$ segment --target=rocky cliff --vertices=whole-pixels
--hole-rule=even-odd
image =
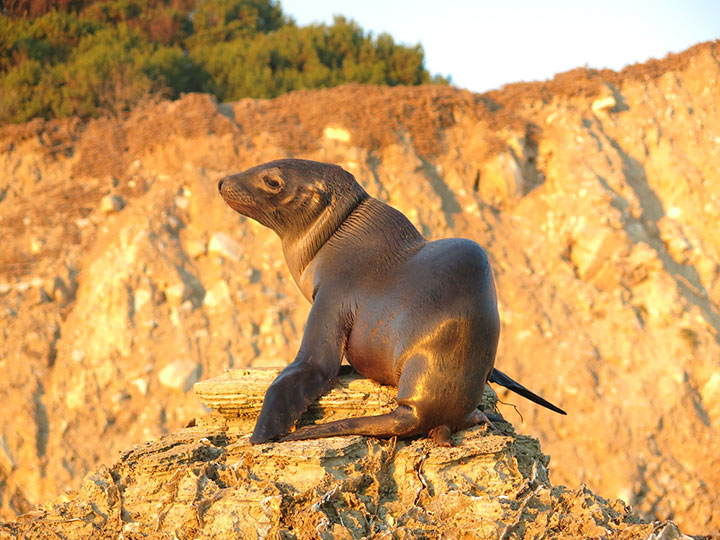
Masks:
[[[0,524],[0,540],[20,537],[28,539],[62,538],[293,539],[426,539],[431,538],[492,540],[549,538],[564,539],[611,538],[621,540],[689,540],[672,521],[645,523],[622,502],[606,500],[582,486],[574,490],[551,485],[547,472],[549,457],[542,454],[537,439],[515,433],[510,425],[498,419],[490,432],[486,426],[469,429],[453,436],[454,448],[441,448],[429,439],[380,441],[361,437],[336,437],[323,440],[250,445],[249,437],[266,389],[279,370],[249,370],[227,371],[223,376],[195,385],[205,402],[215,405],[223,413],[203,416],[190,426],[126,450],[112,466],[101,466],[83,479],[81,487],[20,516],[17,522]],[[340,377],[338,384],[300,419],[300,423],[383,412],[394,407],[394,390],[353,374]],[[498,398],[492,390],[486,390],[481,407],[486,411],[494,411]]]
[[[503,322],[497,366],[570,412],[562,418],[511,396],[499,396],[519,408],[499,405],[509,421],[538,438],[553,460],[549,475],[554,484],[585,485],[606,497],[623,499],[648,519],[673,519],[685,532],[701,534],[720,530],[720,462],[716,449],[720,442],[720,241],[716,232],[720,214],[720,42],[714,42],[620,72],[575,70],[544,83],[519,84],[479,95],[444,87],[384,88],[354,86],[289,94],[273,100],[217,104],[204,95],[189,95],[176,102],[147,103],[125,120],[34,122],[0,130],[0,360],[3,413],[0,423],[0,508],[6,520],[69,488],[78,488],[84,475],[101,463],[112,464],[121,450],[173,431],[206,411],[189,390],[193,383],[233,367],[283,365],[293,358],[310,307],[293,286],[274,234],[228,210],[215,193],[218,177],[276,157],[293,156],[338,163],[354,174],[367,191],[403,211],[428,238],[466,236],[486,247],[494,267]]]

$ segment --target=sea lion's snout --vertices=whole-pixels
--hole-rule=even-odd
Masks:
[[[228,175],[230,176],[225,176],[219,179],[218,184],[218,192],[221,197],[227,202],[228,197],[233,189],[232,187],[234,183],[233,179],[235,175]]]
[[[221,178],[218,182],[218,192],[222,199],[233,209],[242,214],[248,215],[246,211],[248,206],[253,204],[253,197],[244,187],[241,182],[238,182],[237,175],[231,175]]]
[[[237,191],[240,187],[241,182],[238,182],[238,174],[231,174],[223,177],[219,179],[218,184],[218,191],[221,196],[226,200],[228,196],[232,197],[232,193]]]

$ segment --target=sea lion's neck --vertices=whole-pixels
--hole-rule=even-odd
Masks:
[[[363,252],[362,258],[372,258],[374,269],[381,271],[386,268],[405,260],[421,246],[427,242],[426,240],[404,214],[392,207],[372,197],[368,197],[344,220],[332,237],[327,243],[351,254]],[[357,246],[353,251],[352,246]]]
[[[369,195],[360,187],[358,190],[347,194],[327,206],[309,223],[302,227],[296,232],[284,235],[282,239],[283,250],[287,264],[295,281],[305,295],[308,296],[301,282],[302,276],[308,266],[321,248],[343,223]]]

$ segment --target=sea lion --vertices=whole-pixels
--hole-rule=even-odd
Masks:
[[[427,433],[440,445],[449,445],[451,433],[489,420],[478,407],[487,381],[499,383],[561,414],[566,413],[493,368],[500,328],[494,281],[487,255],[475,241],[455,238],[428,242],[401,212],[369,196],[350,173],[335,165],[296,159],[283,159],[263,164],[219,180],[218,191],[229,207],[276,231],[281,240],[286,262],[299,289],[312,304],[299,351],[269,387],[250,442],[259,443],[274,439],[291,440],[354,434],[381,437],[403,437]],[[287,435],[297,419],[313,401],[332,387],[344,356],[361,375],[398,388],[397,408],[387,414],[347,419],[304,427]]]

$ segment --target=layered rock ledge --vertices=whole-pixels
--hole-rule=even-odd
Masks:
[[[79,491],[68,493],[20,517],[16,522],[0,524],[0,538],[282,538],[450,538],[477,539],[584,538],[661,539],[686,538],[671,521],[645,523],[622,502],[604,499],[582,486],[573,489],[552,485],[548,476],[549,457],[543,454],[536,438],[516,433],[509,423],[497,421],[495,431],[480,426],[454,435],[454,448],[437,447],[430,439],[380,440],[355,436],[321,440],[251,445],[248,439],[265,390],[277,370],[235,370],[217,379],[196,384],[196,393],[220,412],[202,416],[183,429],[125,451],[112,466],[101,466],[85,478]],[[353,374],[342,374],[335,388],[310,408],[301,422],[326,421],[335,417],[378,413],[393,406],[394,391]],[[485,411],[494,410],[497,398],[489,387],[481,404]]]

